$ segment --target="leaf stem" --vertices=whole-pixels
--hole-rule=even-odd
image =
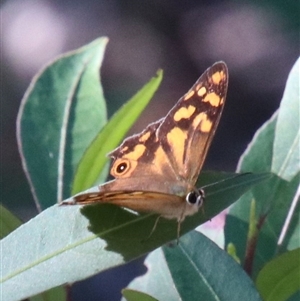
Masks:
[[[255,213],[256,211],[256,201],[253,199],[250,206],[249,226],[247,238],[247,243],[246,248],[244,266],[243,264],[244,269],[250,277],[252,275],[252,271],[254,258],[259,232],[263,225],[266,218],[267,214],[260,216],[259,220],[257,222]]]

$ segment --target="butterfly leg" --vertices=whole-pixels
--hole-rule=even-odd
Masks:
[[[179,245],[180,231],[181,225],[181,221],[182,220],[178,221],[177,228],[177,243],[176,241],[177,245]]]
[[[181,229],[181,224],[185,218],[184,211],[185,213],[185,209],[184,208],[181,214],[180,218],[177,219],[177,245],[179,245],[179,241]]]

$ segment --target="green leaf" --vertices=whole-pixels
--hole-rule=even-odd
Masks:
[[[279,238],[296,194],[299,183],[299,173],[289,183],[275,176],[266,181],[262,184],[258,185],[241,197],[241,199],[232,206],[226,219],[225,232],[226,245],[231,242],[236,246],[238,258],[240,258],[248,272],[255,277],[260,269],[281,250],[282,253],[287,250],[293,235],[300,235],[300,226],[298,222],[299,206],[291,216],[291,223],[289,224],[282,244],[278,245]],[[276,112],[257,132],[240,160],[238,168],[239,172],[267,172],[271,170],[274,138],[278,113]],[[249,224],[250,205],[252,200],[255,200],[256,210],[256,219],[260,225],[260,230],[257,240],[252,242],[251,248],[254,250],[254,257],[246,260],[245,256],[246,252],[247,236]],[[295,246],[299,245],[299,239]]]
[[[162,79],[162,70],[159,70],[156,77],[153,78],[122,107],[116,112],[89,147],[86,151],[79,164],[74,180],[72,194],[75,194],[97,184],[96,181],[103,182],[107,177],[106,173],[100,180],[99,177],[100,173],[108,161],[106,154],[117,146],[123,138],[126,133],[131,127],[140,114],[142,112],[153,96],[160,84]]]
[[[271,118],[262,125],[260,129],[258,129],[250,143],[240,158],[238,165],[237,170],[241,172],[246,170],[252,172],[270,172],[270,168],[272,163],[272,157],[274,137],[275,129],[278,116],[278,111],[276,111]]]
[[[126,262],[153,250],[172,239],[176,239],[177,233],[177,223],[173,220],[161,219],[151,237],[147,239],[158,216],[151,214],[138,215],[113,205],[79,206],[54,206],[47,209],[6,237],[1,242],[3,267],[1,277],[3,299],[8,301],[21,299],[41,292],[53,287],[87,278],[99,272]],[[270,176],[265,174],[260,175],[248,174],[237,176],[218,174],[209,177],[221,181],[205,188],[207,195],[204,207],[204,215],[201,210],[196,214],[186,219],[181,226],[181,234],[186,233],[202,223],[210,219],[229,205],[249,188]],[[202,172],[203,182],[207,182],[206,174]]]
[[[266,264],[260,272],[256,280],[256,285],[264,301],[285,301],[295,293],[300,290],[300,248],[299,248],[292,251],[282,254]]]
[[[193,231],[181,238],[179,245],[172,245],[163,247],[162,250],[157,250],[148,256],[145,263],[148,267],[148,272],[134,281],[128,286],[133,289],[143,290],[145,292],[150,293],[156,298],[162,300],[198,300],[201,295],[201,300],[210,301],[220,300],[237,301],[243,300],[247,295],[247,301],[256,301],[261,300],[251,280],[238,264],[226,253],[210,240],[200,233]]]
[[[1,204],[0,205],[0,239],[4,238],[6,236],[21,225],[22,224],[21,220],[20,220],[8,210]]]
[[[21,225],[23,223],[15,216],[3,206],[0,203],[0,236],[1,240],[3,238]],[[66,293],[65,288],[61,287],[57,287],[52,289],[41,294],[31,298],[30,301],[45,301],[43,300],[49,301],[66,300]]]
[[[67,295],[66,288],[65,288],[61,286],[60,287],[56,287],[49,290],[40,294],[30,298],[30,301],[61,301],[65,300],[67,301]]]
[[[127,289],[123,289],[122,292],[123,296],[125,297],[127,301],[158,301],[158,300],[152,297],[148,294],[143,293],[135,290]]]
[[[23,166],[38,208],[46,208],[62,200],[70,195],[72,181],[76,167],[86,148],[106,122],[106,108],[102,89],[100,85],[99,72],[108,38],[101,38],[77,50],[65,54],[43,69],[34,79],[26,92],[21,104],[17,121],[17,138]]]
[[[200,233],[193,231],[182,238],[180,246],[174,247],[163,247],[166,260],[176,287],[182,300],[196,300],[199,296],[207,301],[221,300],[236,301],[242,300],[246,294],[248,301],[261,300],[258,293],[255,288],[253,283],[242,269],[227,253],[222,250],[210,240]]]
[[[299,85],[300,81],[299,75],[300,69],[300,57],[293,67],[289,75],[283,97],[280,106],[279,113],[276,125],[274,143],[272,162],[271,170],[280,177],[290,182],[300,171],[300,100],[299,93],[300,89]]]

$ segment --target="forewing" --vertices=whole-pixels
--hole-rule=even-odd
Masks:
[[[204,73],[187,93],[178,101],[158,127],[158,138],[163,149],[168,154],[171,165],[179,181],[183,180],[193,186],[197,179],[204,161],[221,116],[226,96],[228,83],[228,73],[226,64],[222,62],[218,62],[208,69]]]
[[[97,192],[81,194],[73,197],[73,200],[63,203],[64,204],[81,204],[83,205],[88,204],[101,203],[105,204],[106,203],[113,204],[118,206],[127,208],[139,212],[152,212],[163,216],[167,218],[178,218],[184,210],[185,202],[183,198],[175,195],[168,194],[155,192],[141,191],[127,191],[123,191]]]

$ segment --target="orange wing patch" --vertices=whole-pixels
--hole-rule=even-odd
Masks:
[[[207,92],[206,88],[202,86],[198,91],[198,93],[197,91],[198,96],[203,97]]]
[[[185,143],[187,138],[187,132],[186,132],[182,130],[178,127],[174,127],[167,135],[167,140],[178,163],[182,164],[184,156],[185,147]]]
[[[183,100],[187,100],[191,98],[195,93],[195,91],[191,89],[189,92],[187,92],[183,98]]]
[[[210,131],[212,126],[212,121],[209,120],[207,114],[203,112],[199,114],[198,114],[193,121],[193,128],[196,130],[199,126],[200,123],[200,130],[205,133]]]
[[[123,156],[123,158],[131,159],[132,160],[136,160],[136,161],[143,155],[146,150],[146,149],[145,145],[141,144],[139,144],[135,146],[133,151],[128,153]]]
[[[215,72],[212,76],[212,80],[214,84],[219,85],[222,80],[223,82],[226,78],[226,76],[223,70],[219,72]]]
[[[220,95],[219,97],[215,92],[213,92],[208,94],[204,97],[203,101],[205,102],[209,102],[211,106],[218,107],[220,105],[221,101]]]
[[[213,124],[211,120],[209,120],[206,114],[204,114],[203,119],[201,122],[200,127],[200,129],[201,131],[206,133],[210,132],[211,129]]]
[[[190,118],[195,111],[197,109],[193,106],[191,105],[190,104],[188,108],[184,107],[180,108],[174,115],[174,120],[176,121],[180,121],[182,119],[186,119]]]
[[[145,133],[139,138],[139,142],[144,142],[148,140],[151,134],[151,132],[149,131]]]
[[[168,160],[168,159],[165,152],[161,146],[159,146],[155,152],[154,155],[153,162],[152,162],[159,174],[164,174],[164,169],[167,164]]]

